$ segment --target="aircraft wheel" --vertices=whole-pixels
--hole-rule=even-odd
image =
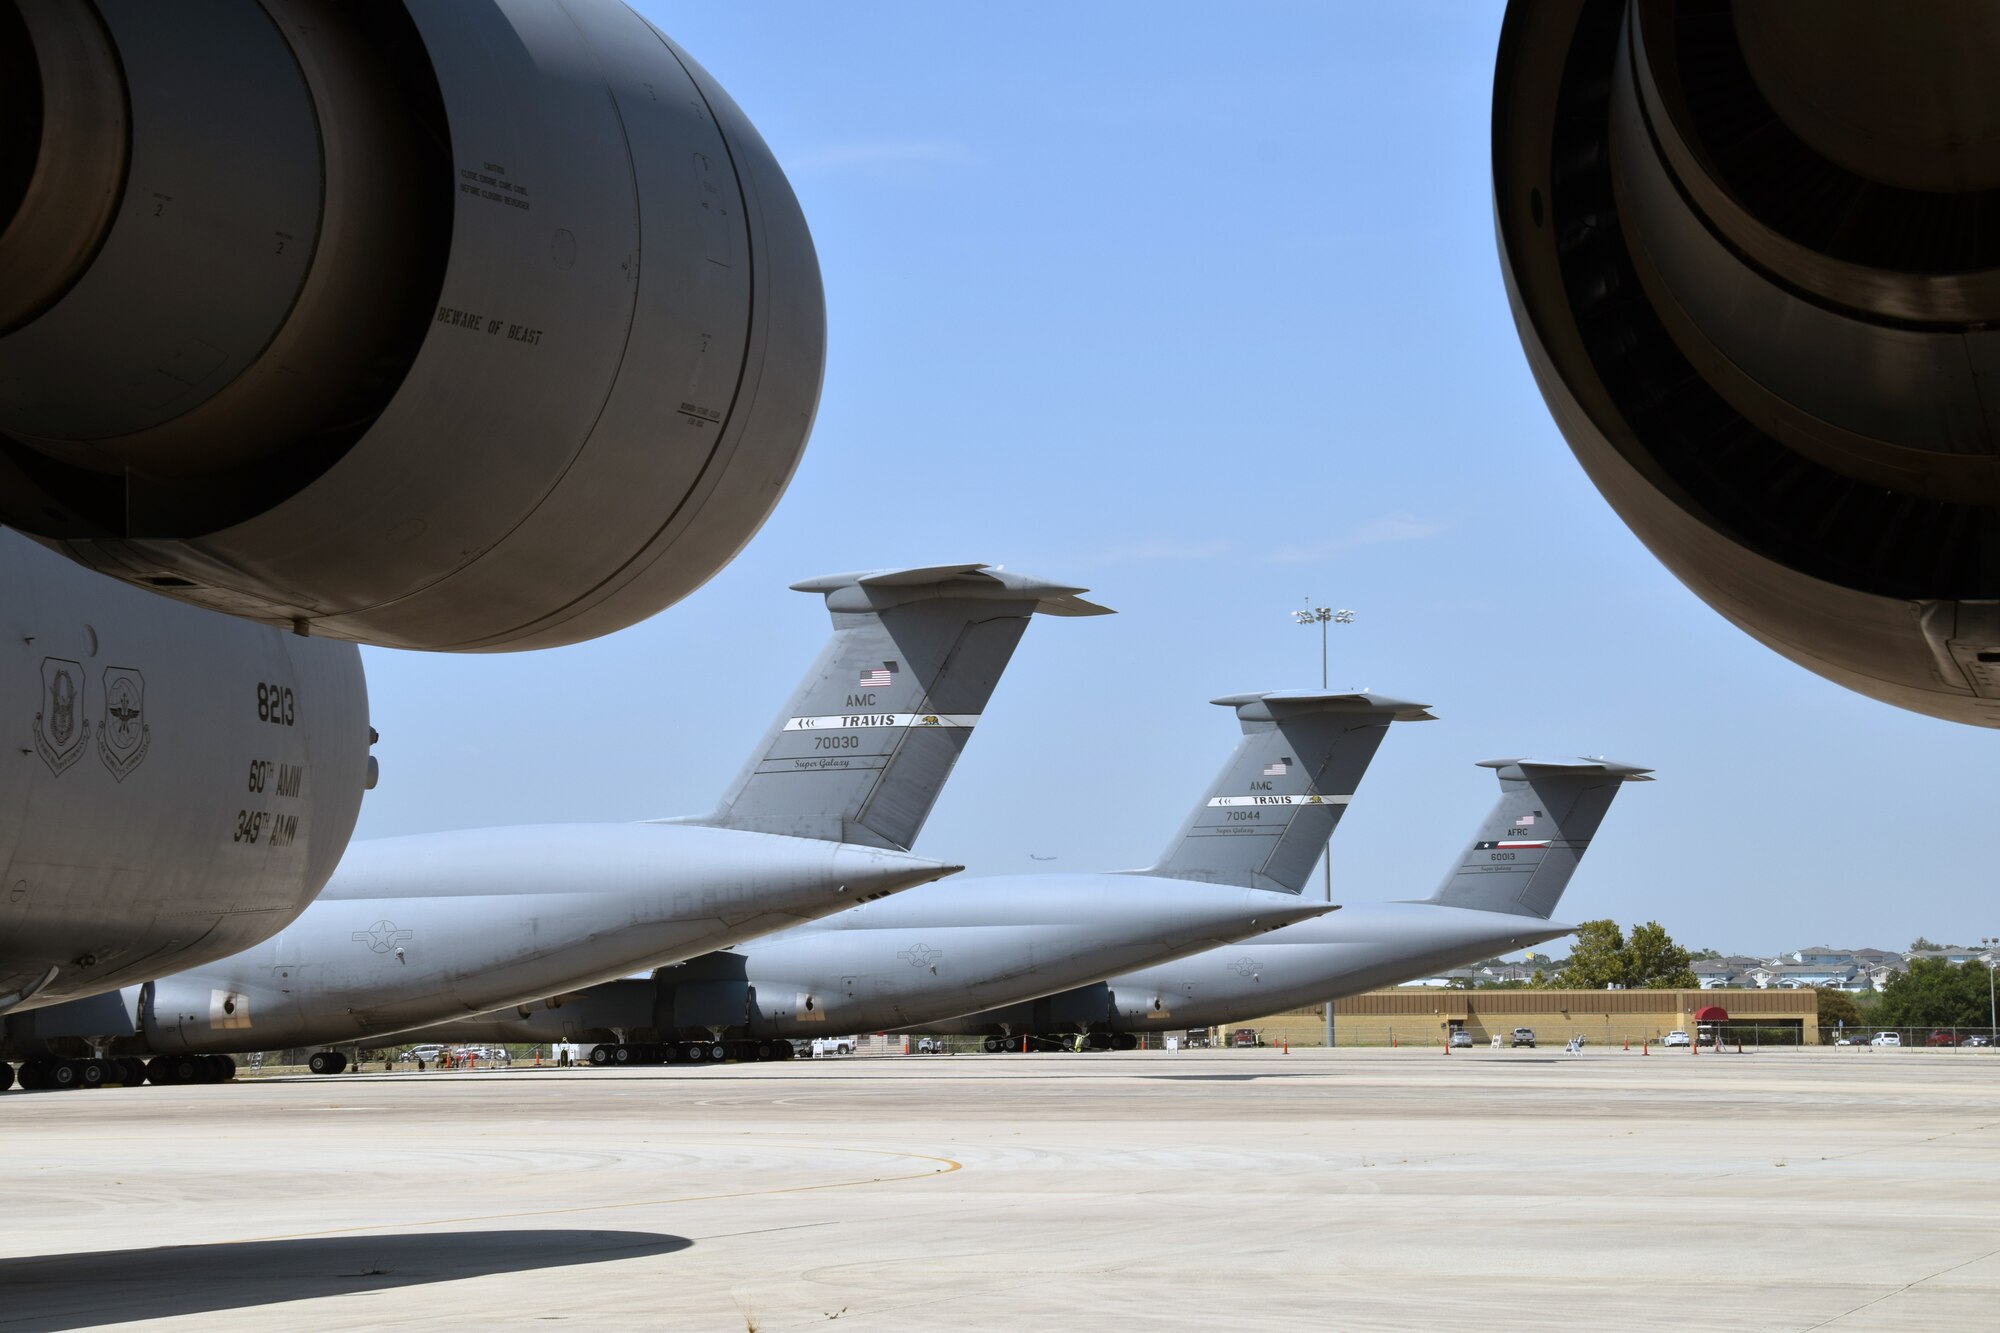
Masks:
[[[721,1062],[727,1060],[730,1055],[729,1043],[713,1042],[708,1045],[707,1052],[708,1058],[713,1062]]]
[[[706,1061],[708,1054],[708,1044],[703,1042],[691,1041],[682,1044],[681,1053],[683,1061],[690,1063],[701,1063]]]
[[[208,1055],[203,1058],[204,1069],[202,1081],[213,1082],[229,1081],[235,1077],[236,1065],[233,1059],[226,1055]]]
[[[203,1067],[199,1057],[184,1056],[171,1059],[171,1082],[179,1084],[190,1084],[202,1081]]]
[[[1115,1035],[1114,1049],[1121,1051],[1128,1051],[1137,1049],[1139,1044],[1138,1034],[1133,1033],[1120,1033]]]
[[[756,1041],[753,1046],[753,1059],[758,1062],[772,1061],[778,1058],[775,1053],[771,1041]]]
[[[57,1090],[66,1090],[81,1086],[82,1082],[82,1067],[88,1062],[67,1060],[52,1061],[45,1075],[44,1086]]]
[[[1007,1048],[1000,1037],[989,1036],[984,1039],[983,1048],[986,1053],[993,1054],[1001,1053]]]
[[[14,1086],[16,1077],[13,1066],[4,1062],[0,1062],[0,1091],[4,1091]]]
[[[313,1054],[308,1061],[308,1068],[314,1075],[331,1075],[341,1073],[346,1066],[345,1056],[336,1051],[320,1051]]]
[[[636,1046],[621,1043],[613,1048],[610,1057],[610,1062],[622,1066],[634,1063],[638,1052]]]
[[[156,1085],[169,1085],[174,1081],[172,1063],[165,1056],[156,1056],[146,1063],[146,1074],[150,1082]]]
[[[1084,1044],[1088,1049],[1095,1051],[1104,1051],[1112,1049],[1114,1044],[1113,1039],[1109,1034],[1097,1033],[1087,1034]]]
[[[659,1064],[674,1065],[682,1062],[682,1051],[679,1043],[669,1042],[658,1048],[660,1053]]]
[[[101,1087],[107,1080],[112,1071],[108,1061],[93,1059],[86,1059],[70,1062],[76,1067],[77,1077],[77,1086],[87,1088]]]
[[[613,1048],[609,1043],[600,1043],[593,1047],[588,1057],[589,1063],[596,1067],[603,1067],[611,1064]]]
[[[114,1057],[112,1062],[117,1068],[116,1081],[127,1087],[141,1086],[145,1083],[147,1074],[146,1063],[142,1058],[126,1056],[127,1057]]]

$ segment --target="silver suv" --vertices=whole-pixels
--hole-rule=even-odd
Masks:
[[[1536,1047],[1536,1037],[1533,1029],[1526,1027],[1517,1027],[1512,1032],[1512,1046],[1517,1048],[1524,1046],[1531,1048]]]

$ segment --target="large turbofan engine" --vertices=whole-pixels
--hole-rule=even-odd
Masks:
[[[2000,329],[2000,91],[2000,7],[1932,0],[1704,1],[1514,0],[1504,24],[1494,94],[1495,201],[1501,253],[1518,326],[1545,398],[1590,477],[1650,549],[1703,599],[1760,641],[1824,676],[1886,702],[1957,721],[2000,726]]]
[[[578,641],[633,623],[682,597],[728,561],[772,510],[802,452],[820,385],[825,327],[817,263],[795,198],[759,135],[703,69],[617,0],[410,0],[406,5],[302,0],[211,0],[193,9],[146,0],[0,0],[0,519],[96,569],[204,606],[356,642],[430,649],[502,651]]]

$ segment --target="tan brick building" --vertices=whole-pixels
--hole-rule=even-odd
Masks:
[[[1464,1026],[1482,1047],[1496,1034],[1506,1040],[1517,1025],[1533,1028],[1541,1045],[1560,1045],[1579,1034],[1591,1045],[1656,1042],[1669,1030],[1696,1031],[1696,1012],[1718,1005],[1730,1015],[1730,1028],[1742,1027],[1744,1041],[1818,1043],[1817,998],[1812,990],[1526,990],[1401,987],[1365,993],[1336,1001],[1336,1044],[1361,1046],[1442,1045],[1451,1026]],[[1323,1045],[1322,1011],[1315,1006],[1250,1022],[1268,1044]]]

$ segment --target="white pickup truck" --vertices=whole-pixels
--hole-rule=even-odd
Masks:
[[[813,1039],[811,1053],[814,1058],[839,1055],[852,1055],[856,1049],[858,1038],[851,1035],[838,1037],[821,1037]]]

